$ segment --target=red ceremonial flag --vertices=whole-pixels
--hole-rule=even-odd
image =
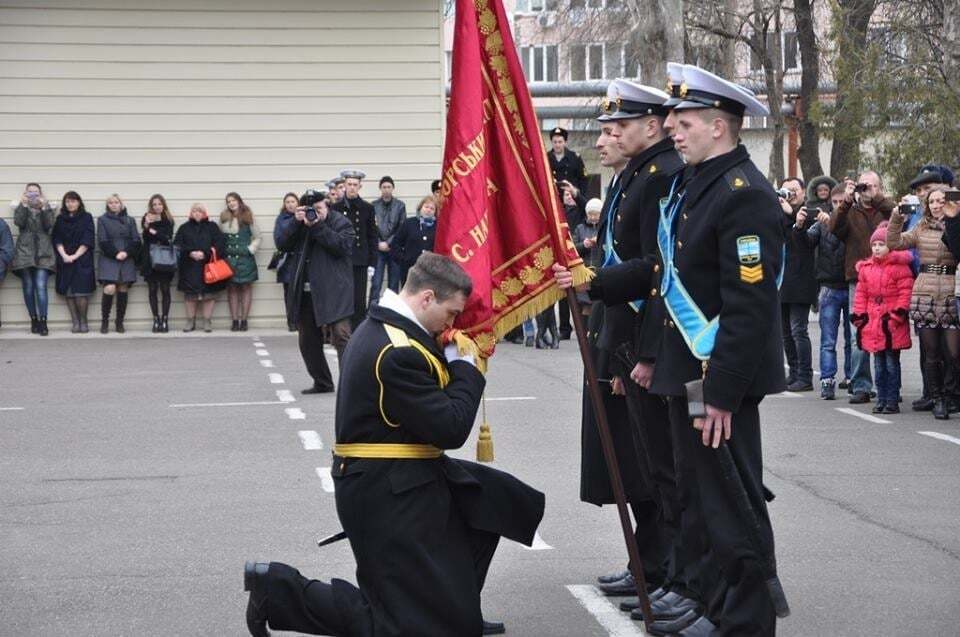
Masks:
[[[551,266],[557,262],[572,270],[577,285],[592,277],[572,243],[544,147],[538,123],[501,0],[457,0],[452,65],[452,77],[441,185],[441,205],[434,251],[454,258],[473,279],[474,290],[455,327],[473,342],[484,359],[492,355],[497,339],[565,296],[554,284]]]

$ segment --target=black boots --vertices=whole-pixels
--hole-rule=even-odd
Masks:
[[[128,298],[128,292],[118,292],[116,296],[117,296],[116,320],[115,325],[117,333],[124,333],[125,331],[124,325],[125,313],[127,308]]]
[[[168,316],[162,316],[160,320],[160,324],[159,331],[162,333],[169,333]]]
[[[152,333],[160,333],[161,329],[161,319],[155,315],[153,322],[152,329]]]
[[[949,409],[945,398],[944,375],[941,361],[931,361],[928,355],[925,366],[925,369],[929,394],[932,399],[932,410],[934,418],[940,420],[944,420],[949,419]]]
[[[48,336],[49,332],[47,324],[47,317],[40,317],[38,320],[38,329],[37,333],[42,336]]]
[[[935,419],[942,420],[949,420],[949,413],[946,400],[941,396],[934,399],[932,412]]]
[[[248,331],[248,322],[246,319],[242,319],[239,323],[239,331],[244,331],[244,332]]]
[[[100,333],[107,334],[109,330],[109,321],[114,299],[113,295],[104,294],[101,303],[101,322]]]
[[[35,316],[31,316],[31,334],[39,334],[39,318]]]
[[[238,320],[233,320],[231,324],[230,332],[235,332],[240,331],[240,321]]]

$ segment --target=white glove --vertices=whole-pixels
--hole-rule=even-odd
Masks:
[[[372,277],[373,276],[375,272],[375,268],[372,266],[368,266],[367,273],[369,277]]]
[[[475,357],[471,354],[461,355],[455,343],[450,343],[445,346],[444,353],[447,362],[450,363],[458,360],[466,362],[475,367],[476,367]]]

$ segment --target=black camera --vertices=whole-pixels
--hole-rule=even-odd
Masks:
[[[868,190],[869,186],[867,184],[863,183],[859,183],[855,185],[854,192],[857,193],[862,193]]]

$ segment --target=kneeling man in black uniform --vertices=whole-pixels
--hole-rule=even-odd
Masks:
[[[437,339],[463,309],[473,287],[469,276],[449,258],[425,252],[411,269],[399,295],[388,291],[356,330],[344,354],[336,411],[336,439],[332,467],[338,516],[356,557],[358,587],[337,578],[328,583],[305,578],[295,569],[282,563],[247,563],[244,588],[250,592],[246,619],[252,636],[268,636],[267,625],[276,630],[335,636],[468,636],[503,632],[503,626],[482,620],[480,595],[491,559],[501,536],[529,545],[544,512],[544,495],[502,471],[445,456],[444,450],[462,447],[472,428],[486,381],[469,356],[463,358],[452,344],[442,350]]]

